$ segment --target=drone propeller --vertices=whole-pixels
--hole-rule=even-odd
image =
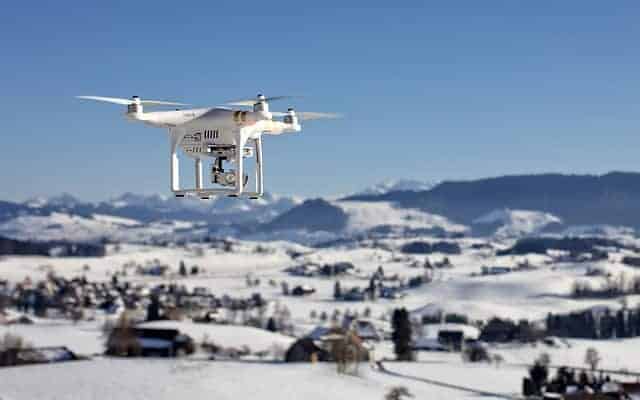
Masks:
[[[239,106],[252,106],[257,103],[264,102],[268,102],[285,99],[291,99],[296,97],[294,96],[276,96],[266,97],[260,93],[256,98],[250,99],[242,99],[230,101],[225,103],[226,105]]]
[[[130,99],[120,98],[107,97],[95,96],[77,96],[75,98],[92,100],[105,102],[124,105],[130,105],[138,103],[144,105],[167,105],[184,106],[189,104],[173,102],[153,100],[144,100],[140,99],[136,96],[134,96]]]
[[[311,112],[299,112],[291,110],[295,115],[298,119],[303,121],[305,120],[328,119],[334,119],[341,118],[343,115],[335,113]],[[272,115],[276,117],[283,117],[292,114],[289,112],[271,112]]]

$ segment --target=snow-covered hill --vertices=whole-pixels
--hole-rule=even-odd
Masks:
[[[500,238],[515,238],[538,233],[552,225],[558,225],[562,224],[562,220],[554,215],[540,211],[524,210],[499,209],[490,212],[475,219],[473,222],[474,233],[483,234],[491,234]]]
[[[126,218],[109,215],[94,214],[87,217],[59,212],[53,212],[48,215],[23,215],[0,224],[0,235],[21,240],[46,241],[96,242],[104,239],[127,242],[146,242],[165,238],[175,240],[185,235],[193,238],[206,232],[206,225],[187,221],[162,221],[146,223]]]
[[[414,236],[420,234],[429,234],[441,236],[451,234],[460,234],[468,231],[468,227],[453,222],[444,217],[413,209],[404,209],[387,202],[342,201],[328,201],[320,199],[306,201],[300,205],[284,213],[269,223],[262,226],[259,232],[248,237],[255,239],[264,238],[268,236],[286,240],[291,240],[311,244],[351,238],[366,235],[374,235],[380,237],[393,237]]]
[[[351,234],[356,233],[363,233],[384,228],[390,230],[394,230],[401,233],[407,231],[417,230],[422,231],[437,229],[447,232],[454,233],[463,233],[467,231],[467,227],[453,222],[444,217],[427,213],[419,210],[399,208],[388,202],[368,202],[346,201],[337,201],[332,204],[342,209],[348,217],[348,222],[344,231]]]

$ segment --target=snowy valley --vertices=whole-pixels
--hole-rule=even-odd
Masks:
[[[262,395],[266,398],[326,398],[328,387],[332,398],[379,398],[401,386],[418,398],[522,398],[522,381],[537,360],[545,359],[553,374],[556,367],[586,368],[585,353],[592,348],[599,354],[598,370],[622,381],[634,380],[640,364],[632,354],[640,342],[640,243],[633,224],[617,224],[616,216],[597,215],[592,220],[516,201],[492,203],[478,211],[475,197],[467,198],[466,208],[440,185],[387,184],[339,199],[304,199],[273,195],[254,203],[200,202],[127,195],[109,202],[85,203],[69,196],[0,204],[0,301],[0,336],[5,347],[19,339],[25,349],[64,348],[82,360],[66,363],[55,357],[45,366],[32,357],[24,366],[0,369],[0,398],[101,398],[106,391],[114,398],[235,398]],[[412,361],[397,361],[397,310],[406,310]],[[341,371],[335,344],[355,338],[359,356]],[[168,351],[170,340],[146,337],[152,332],[187,336],[191,347]],[[100,256],[52,251],[62,246],[91,245],[102,249]],[[139,336],[134,353],[127,344],[123,354],[114,342],[123,331]],[[446,207],[431,202],[435,194],[449,198]],[[152,358],[124,357],[145,354]]]

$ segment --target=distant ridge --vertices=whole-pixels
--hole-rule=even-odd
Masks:
[[[420,209],[432,213],[442,215],[459,223],[470,224],[477,218],[493,210],[500,209],[535,210],[549,213],[561,218],[566,225],[586,225],[601,224],[640,227],[640,173],[632,172],[613,172],[602,175],[570,175],[560,174],[514,175],[466,181],[445,181],[428,190],[419,192],[405,191],[391,192],[380,195],[361,195],[348,197],[344,200],[371,201],[392,201],[399,207]]]

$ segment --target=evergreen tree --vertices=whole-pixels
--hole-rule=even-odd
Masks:
[[[622,310],[618,310],[616,314],[616,338],[623,338],[627,337],[627,329],[625,321],[624,311]]]
[[[185,264],[184,261],[181,260],[179,266],[179,274],[182,276],[186,276],[187,274],[187,269]]]
[[[411,342],[412,330],[408,311],[404,308],[399,309],[395,309],[392,318],[392,340],[394,344],[394,350],[397,360],[402,361],[410,361],[414,358],[412,357]]]
[[[160,304],[157,297],[153,296],[147,308],[147,315],[146,320],[149,321],[155,321],[160,319]]]
[[[371,301],[374,301],[376,297],[376,288],[375,281],[374,277],[372,277],[369,282],[368,292]]]
[[[338,300],[342,298],[342,294],[340,282],[338,281],[336,281],[334,287],[334,299]]]
[[[273,332],[277,332],[277,328],[275,320],[272,316],[268,320],[266,328],[269,331]]]

